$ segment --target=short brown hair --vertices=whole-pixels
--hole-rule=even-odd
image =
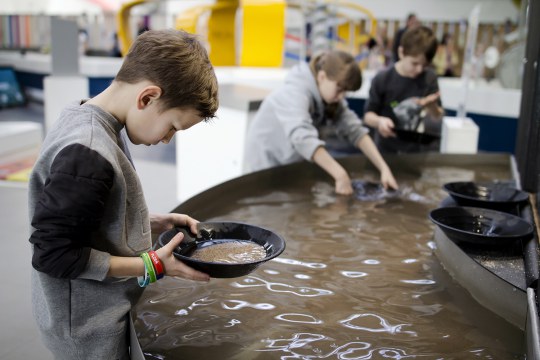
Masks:
[[[347,91],[355,91],[361,88],[362,78],[361,71],[353,56],[345,51],[337,50],[333,50],[331,51],[327,51],[313,57],[310,62],[310,67],[315,77],[320,70],[324,71],[330,79],[336,81],[341,88]]]
[[[424,25],[419,27],[410,29],[406,31],[401,39],[400,44],[403,50],[403,54],[406,56],[415,56],[424,55],[428,63],[430,63],[435,55],[438,45],[437,40],[432,30]]]
[[[218,107],[218,85],[214,70],[206,51],[195,35],[179,30],[150,30],[139,35],[129,50],[114,81],[124,82],[132,84],[147,80],[160,87],[162,91],[160,99],[162,104],[162,110],[174,108],[195,108],[203,119],[209,119],[214,117]]]

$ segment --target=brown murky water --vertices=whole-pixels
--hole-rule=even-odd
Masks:
[[[287,240],[287,248],[281,256],[261,266],[250,275],[233,279],[212,279],[207,285],[168,277],[149,287],[134,312],[135,324],[142,349],[148,359],[506,359],[523,359],[523,333],[479,304],[444,271],[433,252],[433,225],[426,215],[448,195],[440,188],[447,181],[509,179],[509,174],[499,168],[426,167],[421,175],[406,173],[398,175],[401,187],[401,195],[373,201],[362,201],[354,197],[334,196],[331,182],[311,179],[297,179],[289,186],[250,192],[234,201],[213,209],[210,220],[242,221],[275,230]],[[353,178],[377,180],[373,173],[361,173]]]
[[[191,258],[202,261],[209,262],[237,264],[252,262],[263,260],[266,256],[266,251],[264,247],[255,243],[249,241],[231,240],[222,240],[210,246],[202,247],[195,250],[191,256]]]

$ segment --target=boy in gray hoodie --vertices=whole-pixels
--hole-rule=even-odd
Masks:
[[[244,166],[247,172],[254,171],[304,160],[313,161],[335,179],[335,193],[349,195],[353,193],[351,180],[347,172],[332,156],[325,147],[325,142],[321,137],[321,131],[330,126],[337,135],[362,151],[379,171],[382,185],[386,188],[398,189],[398,185],[390,169],[380,154],[358,116],[349,108],[345,99],[345,91],[354,91],[360,88],[362,79],[360,70],[353,57],[344,51],[335,50],[322,53],[312,58],[310,64],[302,63],[293,67],[285,80],[285,84],[267,96],[250,124],[246,139]]]
[[[204,48],[195,36],[182,31],[147,31],[138,37],[126,56],[119,72],[109,87],[93,98],[68,106],[48,133],[30,178],[29,187],[29,206],[32,231],[30,236],[33,252],[32,293],[34,314],[44,342],[57,359],[129,359],[128,338],[129,311],[141,296],[144,286],[161,275],[177,276],[200,281],[208,281],[208,275],[197,271],[176,260],[172,252],[182,239],[181,233],[166,246],[151,252],[152,233],[159,233],[178,225],[188,225],[195,233],[197,221],[184,214],[149,214],[141,185],[121,133],[123,128],[133,144],[155,145],[161,142],[168,143],[177,131],[185,130],[205,119],[213,118],[218,107],[217,82],[214,71]]]

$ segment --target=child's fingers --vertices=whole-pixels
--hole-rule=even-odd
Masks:
[[[177,246],[182,242],[184,238],[184,234],[182,232],[178,232],[171,240],[167,245],[167,246],[171,246],[173,249]]]
[[[192,268],[175,258],[172,254],[175,248],[178,247],[184,238],[184,233],[179,232],[164,246],[156,251],[163,263],[166,275],[171,276],[179,277],[187,279],[206,282],[210,279],[208,275]]]
[[[168,253],[169,254],[173,252],[176,247],[180,245],[184,238],[184,234],[182,232],[178,232],[169,242],[162,247],[164,251],[164,253]],[[162,252],[158,250],[158,254]]]
[[[177,274],[179,274],[175,276],[180,277],[186,279],[198,281],[208,282],[210,280],[210,276],[209,275],[202,272],[196,270],[188,266],[180,261],[178,261],[178,263],[175,269]]]
[[[440,96],[440,94],[439,92],[428,95],[424,98],[423,105],[424,106],[431,103],[436,101]]]

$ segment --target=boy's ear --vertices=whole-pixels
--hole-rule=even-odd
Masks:
[[[160,87],[154,85],[150,85],[143,88],[139,93],[137,99],[137,107],[140,111],[145,108],[153,102],[160,98],[162,91]]]
[[[323,80],[327,78],[327,75],[325,71],[323,70],[319,70],[317,73],[317,83],[321,83]]]

